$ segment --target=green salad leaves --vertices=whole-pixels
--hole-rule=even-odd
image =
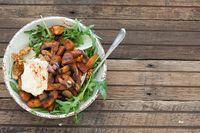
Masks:
[[[72,98],[64,100],[56,100],[54,109],[50,113],[55,115],[60,114],[66,114],[71,112],[75,112],[76,114],[73,120],[77,123],[80,119],[80,115],[78,114],[80,111],[80,105],[84,102],[88,100],[94,93],[96,91],[100,91],[98,92],[102,95],[103,99],[106,99],[106,82],[105,80],[101,81],[97,81],[94,77],[95,77],[95,73],[92,73],[88,81],[83,84],[81,88],[81,90],[77,96],[73,96]],[[92,46],[89,48],[84,50],[85,54],[89,57],[93,56],[97,51],[96,42],[96,36],[93,35],[93,31],[92,30],[93,26],[86,27],[85,29],[81,28],[81,24],[80,21],[76,20],[73,26],[71,27],[65,27],[64,31],[62,34],[62,38],[67,39],[71,39],[74,43],[75,41],[75,46],[78,47],[84,42],[83,36],[86,35],[90,37],[92,41]],[[39,25],[34,29],[33,29],[23,32],[29,35],[29,46],[32,47],[35,52],[37,56],[39,55],[41,51],[40,52],[41,47],[45,41],[56,40],[58,40],[57,36],[52,35],[47,27],[44,21],[43,22],[44,26]],[[33,108],[31,113],[35,113],[36,111],[45,113],[49,113],[43,108]],[[98,58],[93,66],[93,70],[94,69],[98,66],[101,61],[101,58]],[[15,84],[12,82],[10,82],[11,87],[15,90],[17,91]],[[62,45],[62,40],[61,43]]]

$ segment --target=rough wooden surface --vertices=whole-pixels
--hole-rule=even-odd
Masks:
[[[200,31],[200,1],[196,0],[108,0],[17,0],[0,0],[0,93],[0,132],[5,133],[47,133],[45,132],[60,133],[70,132],[77,133],[159,133],[200,133],[200,127],[200,39],[199,35]],[[15,103],[9,94],[3,81],[2,63],[2,59],[5,49],[13,35],[24,25],[39,17],[40,13],[44,16],[66,16],[72,18],[78,18],[82,20],[84,24],[88,25],[95,24],[95,33],[103,38],[102,43],[106,51],[112,42],[119,28],[123,27],[127,29],[127,35],[122,45],[119,46],[109,58],[107,79],[108,87],[107,89],[108,95],[106,102],[100,97],[88,108],[83,112],[82,121],[78,124],[73,124],[72,118],[57,120],[50,120],[37,117],[25,111]]]

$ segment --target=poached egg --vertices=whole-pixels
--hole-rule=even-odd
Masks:
[[[22,86],[22,90],[24,90],[26,92],[30,93],[34,96],[37,96],[43,93],[44,90],[47,90],[48,84],[48,71],[47,66],[48,68],[48,62],[46,61],[44,61],[38,58],[34,58],[36,59],[27,59],[24,64],[24,71],[22,75],[21,76]]]

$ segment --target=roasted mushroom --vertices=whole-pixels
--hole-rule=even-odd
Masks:
[[[65,51],[65,47],[63,46],[59,46],[58,50],[56,54],[57,55],[62,56],[63,55]]]
[[[79,56],[83,54],[83,52],[81,50],[77,49],[70,52],[72,54],[73,58],[77,58]]]
[[[23,100],[26,102],[29,101],[30,97],[31,99],[31,94],[28,93],[24,91],[20,90],[19,95],[20,93],[20,96],[22,99]]]
[[[65,65],[65,66],[59,69],[58,72],[61,74],[68,72],[70,69],[69,65]]]
[[[65,91],[62,91],[62,95],[63,95],[68,98],[69,98],[73,97],[73,93],[72,95],[71,91],[67,90],[63,90]]]
[[[63,44],[65,47],[67,51],[72,51],[74,49],[75,45],[70,39],[66,39],[65,41],[64,39],[64,44]]]
[[[77,66],[79,69],[80,70],[84,73],[87,73],[88,69],[89,71],[89,66],[88,68],[85,64],[81,63],[77,63]]]
[[[63,33],[64,31],[64,26],[56,25],[54,27],[53,25],[50,29],[51,33],[55,35],[59,35]]]
[[[52,84],[48,84],[48,90],[47,88],[48,91],[57,90],[63,90],[67,89],[67,87],[59,83],[54,83]]]
[[[48,108],[49,107],[53,104],[54,104],[54,102],[58,96],[58,92],[56,91],[51,91],[46,99],[42,100],[41,103],[44,108]]]
[[[62,60],[62,64],[63,66],[68,64],[73,63],[74,59],[73,61],[73,55],[71,53],[67,52],[63,55]]]
[[[54,56],[58,50],[59,44],[59,42],[52,40],[53,41],[48,41],[44,42],[41,48],[41,50],[51,50],[51,52]]]
[[[20,77],[24,70],[24,66],[23,63],[19,62],[21,61],[16,61],[13,65],[12,71],[12,75],[15,80],[16,80]]]
[[[31,108],[37,107],[41,107],[41,103],[39,99],[37,98],[36,98],[29,100],[27,103],[27,105]]]

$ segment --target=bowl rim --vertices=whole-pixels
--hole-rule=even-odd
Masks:
[[[42,21],[43,20],[40,18],[32,21],[23,26],[20,30],[18,30],[9,42],[9,43],[5,51],[3,58],[3,65],[4,81],[6,85],[6,88],[11,96],[15,101],[18,105],[28,112],[37,116],[45,118],[53,119],[57,119],[69,117],[81,112],[91,105],[98,96],[98,91],[95,91],[91,97],[91,98],[85,101],[80,107],[80,111],[78,112],[70,112],[66,114],[59,114],[55,115],[47,113],[37,112],[39,111],[34,111],[30,108],[29,107],[24,105],[26,103],[15,96],[15,93],[13,89],[11,89],[9,82],[10,81],[9,74],[7,74],[7,70],[5,69],[10,69],[6,67],[6,59],[8,55],[9,57],[9,53],[12,43],[18,35],[22,33],[26,28],[36,23],[38,23]],[[58,19],[59,20],[63,19],[63,20],[74,23],[74,19],[66,18],[68,17],[54,16],[48,16],[50,17],[45,17],[42,19],[46,20]],[[102,80],[105,80],[107,72],[107,62],[105,62],[103,66],[102,65],[103,69]],[[102,45],[97,37],[95,37],[96,39],[96,45],[98,45],[102,53],[102,55],[105,55],[105,52]],[[80,22],[81,28],[85,28],[86,26]],[[93,37],[95,34],[96,33],[93,33]]]

